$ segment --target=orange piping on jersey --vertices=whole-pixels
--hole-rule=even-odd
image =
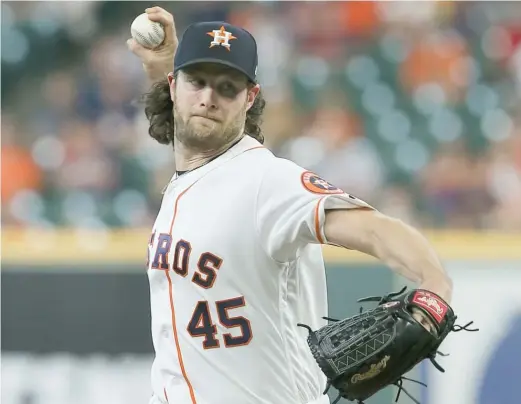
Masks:
[[[314,215],[315,226],[315,230],[317,237],[317,238],[320,243],[321,244],[325,244],[321,233],[320,220],[320,214],[319,216],[320,211],[319,206],[320,208],[320,204],[325,197],[321,197],[323,198],[320,198],[316,205]]]
[[[172,324],[176,348],[180,366],[183,377],[185,380],[189,389],[191,400],[193,404],[197,404],[194,393],[193,388],[187,376],[183,361],[178,338],[177,332],[175,312],[174,307],[173,294],[172,283],[169,272],[165,271],[169,286],[170,305],[172,317]]]
[[[175,220],[177,213],[178,203],[180,199],[195,183],[195,182],[182,192],[180,193],[176,199],[174,206],[174,212],[169,232],[170,236],[172,233],[172,231]]]
[[[167,278],[169,286],[169,292],[170,304],[172,319],[172,324],[174,340],[181,370],[183,377],[185,380],[189,389],[192,404],[197,404],[194,393],[192,385],[187,376],[183,360],[178,337],[177,330],[175,312],[174,308],[173,287],[171,280],[168,269],[165,273]],[[178,204],[180,199],[198,180],[195,182],[177,196],[174,206],[174,210],[173,217],[171,222],[169,234],[172,235],[172,231],[173,227],[176,217],[178,208]],[[264,148],[264,146],[256,146],[249,149],[244,150],[241,154],[247,151],[260,148]],[[165,397],[166,395],[166,389],[165,391]]]
[[[192,403],[193,404],[197,404],[194,393],[192,385],[187,376],[183,360],[178,337],[177,330],[175,312],[174,308],[173,287],[168,269],[165,273],[167,278],[169,286],[169,295],[171,312],[172,320],[172,326],[175,345],[182,374],[188,387]],[[180,199],[193,185],[193,184],[183,191],[176,199],[174,207],[174,212],[170,228],[170,234],[171,236],[173,227],[177,213],[178,203]],[[165,394],[166,396],[166,389]]]
[[[243,151],[243,153],[247,151],[248,151],[261,148],[266,148],[263,146],[256,146],[251,148],[250,148]]]

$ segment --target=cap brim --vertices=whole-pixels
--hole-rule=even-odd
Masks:
[[[256,78],[252,77],[245,71],[241,68],[232,63],[216,58],[200,58],[198,59],[194,59],[187,62],[176,67],[176,70],[180,70],[187,67],[202,63],[213,63],[223,65],[229,67],[242,73],[248,78],[251,82],[256,83]]]

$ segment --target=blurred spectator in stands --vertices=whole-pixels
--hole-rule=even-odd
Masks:
[[[470,155],[463,142],[454,142],[443,147],[436,153],[421,174],[420,181],[425,205],[431,216],[428,226],[437,227],[470,228],[480,228],[484,226],[484,219],[492,207],[493,202],[486,186],[485,176],[486,172],[486,164],[482,158]]]
[[[132,106],[132,102],[142,89],[142,83],[143,79],[141,74],[137,74],[136,70],[128,67],[135,65],[130,62],[128,53],[121,45],[122,38],[112,36],[103,38],[95,43],[89,52],[87,64],[79,70],[77,79],[78,93],[78,99],[77,112],[82,119],[93,120],[99,119],[106,113],[116,112],[127,118],[133,117],[136,112],[136,108]],[[140,80],[136,80],[139,76]]]
[[[505,230],[517,231],[521,231],[521,214],[520,210],[521,204],[521,127],[518,127],[510,138],[493,146],[489,154],[489,164],[486,169],[488,190],[493,197],[495,202],[495,206],[488,219],[488,223],[489,227]]]
[[[65,157],[63,162],[57,173],[56,180],[56,186],[64,190],[81,190],[101,195],[115,188],[118,184],[118,180],[115,163],[103,148],[101,143],[94,134],[94,129],[91,123],[76,119],[65,122],[60,129],[60,136],[63,142],[65,149]]]
[[[75,71],[71,69],[56,70],[40,81],[40,87],[41,103],[39,108],[32,113],[31,122],[31,129],[38,135],[50,135],[57,136],[61,124],[75,114],[77,92]]]
[[[371,143],[363,134],[363,129],[360,119],[346,107],[335,101],[335,94],[329,94],[324,97],[324,102],[315,112],[313,118],[300,136],[290,141],[285,147],[287,157],[308,169],[322,176],[335,185],[356,196],[369,201],[376,201],[378,191],[384,180],[383,167],[376,151]]]
[[[268,103],[263,126],[267,147],[328,179],[332,183],[374,204],[383,211],[420,226],[521,229],[521,179],[521,133],[515,121],[521,94],[521,32],[514,3],[448,2],[331,2],[322,4],[274,2],[184,3],[174,6],[180,35],[190,21],[205,19],[228,20],[252,30],[258,41],[260,81]],[[11,2],[3,8],[2,21],[14,39],[10,57],[26,58],[17,65],[32,66],[39,60],[37,77],[30,69],[17,69],[9,57],[1,60],[11,84],[1,98],[15,115],[2,114],[2,221],[22,225],[67,225],[147,227],[161,203],[162,191],[175,169],[172,149],[157,144],[147,135],[148,123],[137,99],[147,88],[140,63],[123,46],[129,34],[129,21],[146,7],[145,3],[92,2],[63,6],[46,3],[33,7]]]
[[[1,196],[2,203],[8,203],[18,191],[25,189],[30,190],[41,190],[42,178],[39,168],[35,163],[27,146],[23,143],[25,139],[20,129],[9,115],[3,113],[1,120],[2,134],[1,157],[2,180],[1,189],[2,189]]]
[[[1,190],[2,224],[22,224],[24,218],[13,214],[13,208],[20,202],[20,198],[26,195],[33,195],[42,189],[43,181],[42,174],[30,151],[23,142],[26,138],[21,129],[15,122],[12,116],[2,112],[1,125],[2,140],[1,149]]]
[[[452,104],[457,103],[463,99],[471,76],[471,66],[467,45],[464,39],[458,32],[451,30],[445,30],[415,29],[414,44],[400,67],[400,79],[405,90],[411,95],[421,86],[427,84],[436,84],[442,89],[446,100]]]
[[[423,226],[422,219],[418,217],[414,197],[408,184],[394,183],[388,185],[382,189],[379,196],[377,208],[383,213],[404,221],[410,225],[417,227]]]

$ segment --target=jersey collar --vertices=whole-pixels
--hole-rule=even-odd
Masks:
[[[177,172],[173,175],[169,183],[164,189],[163,194],[171,184],[175,184],[190,185],[211,171],[240,154],[250,149],[263,147],[261,143],[248,135],[244,135],[242,139],[225,152],[208,163],[184,174],[180,176],[177,175]]]

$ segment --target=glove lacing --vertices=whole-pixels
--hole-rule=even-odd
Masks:
[[[439,351],[434,352],[429,358],[429,359],[436,369],[443,373],[445,372],[444,368],[439,365],[435,359],[436,355],[440,355],[444,357],[449,356],[449,354],[445,354]],[[473,325],[473,321],[469,322],[463,326],[458,325],[454,325],[451,329],[452,332],[467,331],[472,332],[479,331],[479,329],[478,328],[472,329],[468,328],[472,323]],[[457,316],[454,318],[457,319]]]
[[[397,403],[402,391],[413,401],[417,404],[421,404],[418,400],[411,395],[403,386],[403,382],[404,380],[413,382],[421,385],[427,388],[427,384],[420,381],[401,376],[392,384],[399,388],[395,400]],[[377,301],[379,305],[389,302],[394,297],[401,295],[408,288],[405,286],[398,292],[391,293],[387,295],[378,297],[379,296],[372,296],[356,300],[359,302]],[[463,326],[458,325],[454,325],[451,329],[452,332],[467,331],[472,332],[480,330],[478,329],[470,329],[469,326],[474,323],[471,321]],[[445,372],[445,370],[439,365],[435,359],[436,355],[438,354],[442,356],[449,356],[449,354],[445,354],[439,351],[435,351],[429,358],[432,364],[441,372]],[[328,378],[326,387],[323,394],[326,394],[332,385],[332,380]],[[341,320],[328,317],[322,317],[323,319],[334,322],[337,322]],[[330,404],[336,404],[342,397],[340,393],[335,400]],[[363,308],[360,306],[360,314],[363,313]],[[364,404],[364,402],[359,400],[357,404]],[[454,319],[458,319],[456,315]]]
[[[422,404],[412,396],[403,386],[403,380],[414,382],[423,386],[426,387],[428,386],[425,383],[412,379],[402,376],[392,385],[398,386],[398,390],[395,402],[397,402],[402,391],[404,391],[407,396],[417,404]],[[332,380],[328,380],[325,390],[323,394],[326,394],[332,384]],[[340,393],[336,398],[331,404],[336,404],[342,397]],[[358,404],[364,404],[364,402],[358,399]]]

